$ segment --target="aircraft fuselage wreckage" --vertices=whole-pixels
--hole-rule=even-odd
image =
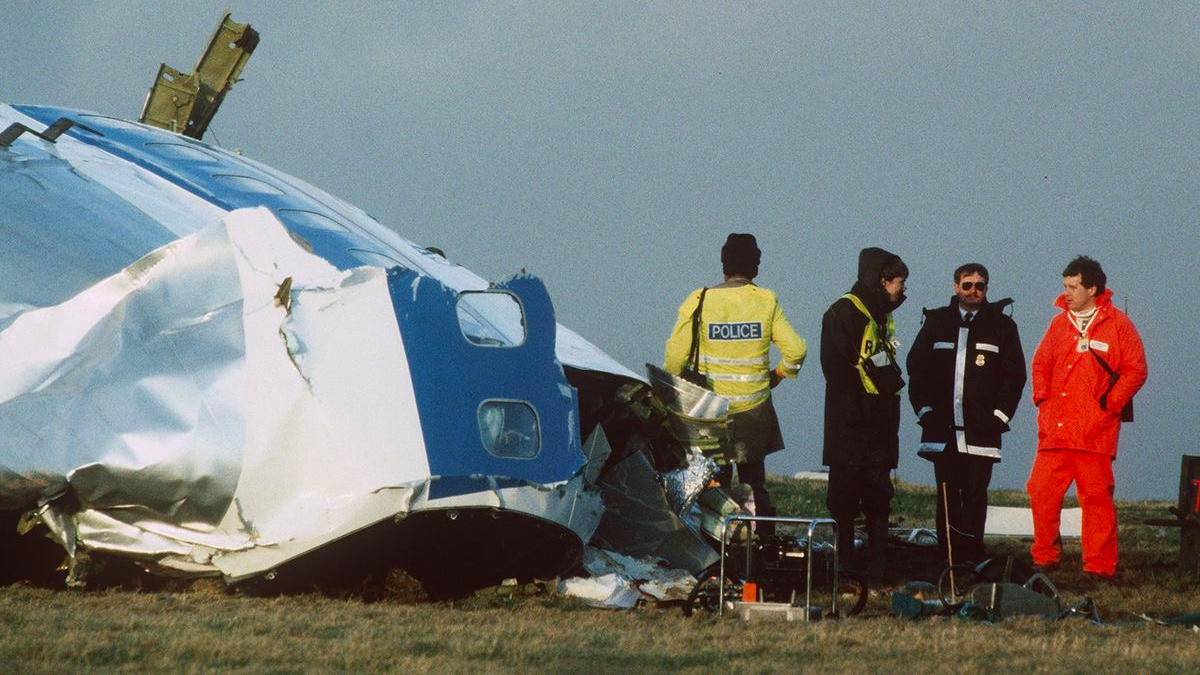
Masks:
[[[468,586],[564,573],[574,567],[589,541],[637,555],[655,554],[695,571],[716,559],[711,549],[679,524],[654,477],[681,461],[681,450],[655,441],[657,422],[646,412],[647,382],[556,321],[543,282],[525,274],[495,284],[398,235],[362,211],[295,178],[210,144],[151,126],[69,109],[0,104],[0,429],[0,513],[4,518],[0,567],[24,559],[23,549],[42,532],[66,551],[68,584],[83,585],[95,560],[130,562],[156,575],[221,576],[227,581],[284,578],[294,570],[322,578],[369,566],[398,565],[430,584]]]

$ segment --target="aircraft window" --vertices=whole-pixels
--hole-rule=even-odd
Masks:
[[[276,214],[285,222],[298,226],[340,232],[349,232],[349,228],[334,220],[322,214],[316,212],[296,209],[279,209]]]
[[[477,416],[482,442],[486,450],[496,457],[527,459],[536,457],[540,451],[540,432],[537,415],[532,406],[522,401],[496,400],[486,400],[478,407]]]
[[[468,341],[476,345],[494,347],[516,347],[524,344],[526,337],[523,309],[516,297],[506,292],[498,291],[463,291],[459,296],[456,308],[461,331]]]
[[[246,176],[227,174],[216,174],[211,177],[216,181],[241,192],[260,194],[284,194],[281,189],[265,181],[259,179]]]
[[[144,144],[147,149],[163,157],[171,159],[212,162],[219,159],[205,150],[188,145],[176,143],[166,143],[154,142]]]
[[[347,250],[355,259],[364,264],[389,269],[398,266],[406,268],[409,266],[385,254],[377,252],[354,248],[351,248]]]

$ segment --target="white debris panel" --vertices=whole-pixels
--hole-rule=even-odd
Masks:
[[[0,361],[0,508],[40,509],[44,521],[70,553],[78,543],[96,551],[119,552],[158,566],[196,573],[226,571],[238,576],[262,572],[286,559],[407,509],[430,474],[404,352],[382,268],[359,268],[343,272],[302,249],[266,209],[234,211],[212,226],[160,248],[59,305],[25,312],[0,333],[1,353],[21,356]]]
[[[591,606],[625,609],[634,608],[640,600],[670,601],[685,601],[696,583],[696,577],[686,570],[670,568],[660,559],[647,556],[639,559],[590,546],[584,549],[583,565],[591,577],[576,577],[560,580],[558,587],[558,593],[579,598]]]

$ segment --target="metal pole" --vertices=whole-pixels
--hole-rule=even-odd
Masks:
[[[807,561],[806,570],[806,589],[804,613],[804,621],[807,622],[811,619],[810,614],[810,609],[812,605],[811,599],[813,580],[813,535],[816,525],[815,521],[810,521],[806,530],[806,557]],[[834,596],[836,599],[836,579],[834,580],[835,586]]]
[[[948,561],[950,569],[949,574],[950,579],[951,597],[957,597],[957,593],[955,577],[955,572],[953,569],[952,540],[952,531],[950,523],[950,519],[948,503],[948,488],[946,482],[942,482],[940,486],[942,494],[942,498],[944,514],[944,521],[946,533],[946,541]]]
[[[723,614],[726,572],[725,566],[726,552],[726,539],[729,526],[732,516],[726,516],[723,521],[721,532],[720,573],[718,580],[718,587],[717,591],[718,603],[718,616],[722,616]]]

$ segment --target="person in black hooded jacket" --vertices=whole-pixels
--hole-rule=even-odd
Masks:
[[[937,510],[938,543],[942,556],[956,563],[981,563],[987,556],[983,540],[992,467],[1000,458],[1001,437],[1016,410],[1026,383],[1026,364],[1016,323],[1003,311],[1013,300],[987,301],[989,274],[983,265],[969,262],[954,271],[954,294],[948,306],[924,311],[924,322],[907,356],[910,402],[923,430],[918,454],[933,462],[938,489]]]
[[[865,248],[859,253],[858,278],[851,290],[833,303],[823,315],[820,352],[822,370],[826,381],[823,462],[830,468],[826,504],[838,527],[839,556],[850,566],[859,566],[853,551],[854,520],[860,512],[866,517],[869,558],[867,573],[876,578],[883,575],[890,505],[894,490],[889,473],[898,465],[899,391],[904,385],[895,353],[895,324],[890,313],[903,303],[908,269],[899,256],[879,248]]]

